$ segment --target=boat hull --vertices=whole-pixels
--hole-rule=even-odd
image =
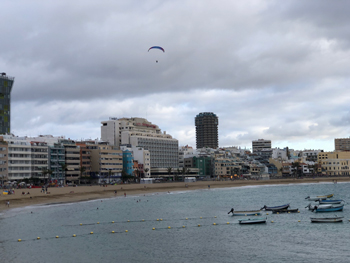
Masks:
[[[334,217],[330,218],[310,218],[312,223],[339,223],[343,221],[343,217]]]
[[[319,204],[342,204],[340,203],[344,200],[318,200]]]
[[[261,211],[259,210],[255,210],[257,211],[234,211],[232,214],[232,216],[257,216],[261,215]]]
[[[267,219],[268,218],[256,218],[252,219],[248,218],[250,219],[244,219],[238,220],[239,224],[261,224],[266,223]]]
[[[274,214],[279,213],[298,213],[299,211],[298,207],[297,209],[285,209],[272,211]]]
[[[278,210],[287,209],[289,206],[289,204],[286,204],[284,205],[272,207],[267,207],[266,205],[261,209],[264,209],[266,211],[274,211]]]

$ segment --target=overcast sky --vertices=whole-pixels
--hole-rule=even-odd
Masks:
[[[72,0],[2,0],[0,22],[0,71],[15,77],[12,95],[11,122],[12,133],[19,136],[37,136],[41,134],[62,135],[72,139],[100,138],[100,122],[112,117],[144,117],[178,140],[180,145],[196,146],[194,119],[199,112],[213,112],[219,117],[219,145],[251,148],[251,140],[266,139],[272,140],[272,147],[289,147],[297,150],[314,149],[334,150],[334,138],[349,138],[350,120],[349,106],[350,96],[349,88],[350,58],[350,1],[295,1],[223,0],[219,1],[201,0],[112,0],[108,1]],[[147,49],[155,45],[164,47],[165,52]]]

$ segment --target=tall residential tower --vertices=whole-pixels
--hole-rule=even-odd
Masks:
[[[202,112],[204,113],[200,113],[195,117],[196,135],[196,147],[197,149],[207,147],[215,149],[219,148],[218,147],[218,118],[214,113],[210,112]]]
[[[0,76],[0,134],[8,134],[11,132],[10,125],[10,95],[12,88],[14,80],[14,78],[12,77],[7,76],[6,73],[1,73]]]

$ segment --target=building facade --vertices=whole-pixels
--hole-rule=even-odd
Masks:
[[[259,140],[253,140],[252,143],[252,150],[254,154],[259,154],[264,150],[271,150],[271,145],[271,140],[257,139]],[[272,151],[271,151],[271,155],[272,155]]]
[[[335,139],[335,151],[350,151],[350,138],[337,138],[339,139]]]
[[[10,103],[12,87],[14,82],[14,78],[12,77],[7,76],[6,73],[0,73],[0,134],[9,134],[11,131],[10,125],[11,123],[10,115],[11,109],[11,103]]]
[[[210,112],[202,112],[204,113],[200,113],[195,117],[196,135],[196,148],[198,149],[208,147],[208,148],[217,149],[218,147],[218,118],[214,113]]]

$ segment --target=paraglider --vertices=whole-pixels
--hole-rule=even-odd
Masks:
[[[164,52],[163,53],[166,51],[161,47],[159,46],[153,46],[149,48],[148,51],[148,52],[152,49],[158,49]],[[158,60],[156,60],[156,63],[158,63]]]
[[[158,49],[163,51],[164,53],[165,51],[162,47],[158,46],[153,46],[149,48],[148,52],[152,49]]]

